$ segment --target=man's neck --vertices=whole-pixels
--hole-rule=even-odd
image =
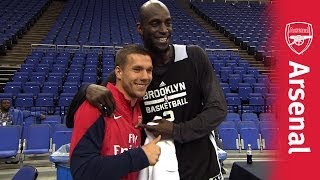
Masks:
[[[171,62],[172,60],[173,62],[173,46],[170,45],[167,51],[162,53],[152,53],[152,58],[154,63],[156,63],[153,65],[159,65],[157,66],[165,65]]]
[[[117,83],[115,85],[118,90],[123,94],[125,99],[131,101],[131,106],[133,107],[137,101],[138,98],[133,98],[128,95],[128,93],[125,93],[125,91],[122,86],[121,86],[119,82],[115,82]]]

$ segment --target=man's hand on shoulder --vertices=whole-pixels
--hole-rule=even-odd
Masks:
[[[103,86],[92,84],[88,86],[88,87],[86,90],[86,98],[89,102],[91,104],[97,108],[105,115],[109,116],[114,112],[115,108],[115,102],[110,90]]]

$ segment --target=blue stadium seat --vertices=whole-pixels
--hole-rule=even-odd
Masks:
[[[247,73],[247,68],[249,67],[249,63],[247,61],[243,60],[239,61],[238,65],[239,63],[239,67],[243,67]]]
[[[253,74],[255,78],[257,78],[259,74],[259,71],[254,67],[247,67],[247,74]]]
[[[224,67],[225,67],[225,63],[221,60],[217,60],[213,62],[212,65],[217,74],[220,74],[221,68]]]
[[[15,96],[19,93],[20,93],[22,89],[21,90],[21,86],[13,85],[11,85],[7,83],[4,88],[4,93],[10,93],[14,96]]]
[[[46,74],[48,73],[50,69],[49,68],[51,67],[47,66],[39,66],[35,69],[36,71],[34,72],[42,72]]]
[[[17,125],[12,125],[8,126],[0,126],[0,137],[4,137],[0,142],[0,157],[1,159],[8,158],[16,158],[17,154],[18,156],[20,152],[21,138],[20,140],[21,127]]]
[[[245,67],[234,67],[234,68],[233,70],[234,74],[239,74],[241,77],[242,78],[245,73],[246,75],[246,71]]]
[[[249,95],[251,92],[252,94],[252,88],[249,83],[239,83],[238,86],[239,86],[238,89],[239,96],[241,100],[241,101],[245,102],[248,101]]]
[[[58,102],[58,106],[65,106],[65,107],[69,106],[69,105],[71,102],[73,98],[73,96],[63,96],[65,95],[62,95],[66,93],[61,93],[60,98]],[[70,94],[69,92],[68,94]],[[72,92],[71,94],[73,94]]]
[[[102,70],[102,73],[107,75],[107,74],[111,73],[114,69],[113,67],[106,67],[104,66]],[[108,77],[106,76],[105,76],[103,77]]]
[[[72,128],[68,128],[65,124],[66,123],[62,122],[63,124],[56,124],[54,128],[55,133],[57,131],[71,131],[74,129]]]
[[[239,121],[238,129],[241,139],[241,145],[242,149],[247,149],[248,144],[251,144],[252,149],[256,150],[261,148],[261,144],[258,127],[255,125],[253,121],[241,121],[240,123]]]
[[[274,112],[276,111],[275,107],[276,109],[275,103],[277,99],[275,94],[268,93],[266,94],[265,95],[265,102],[266,112]]]
[[[253,87],[253,84],[257,82],[255,77],[254,74],[243,74],[243,82],[245,83],[249,83],[251,87],[252,85]]]
[[[270,80],[268,76],[268,75],[263,74],[259,74],[257,78],[257,82],[260,83],[264,84],[266,87],[269,86],[270,82]]]
[[[249,121],[258,122],[259,120],[259,119],[256,113],[243,113],[241,116],[242,121]]]
[[[265,112],[265,102],[263,97],[262,94],[258,93],[249,93],[249,103],[250,109],[252,112],[257,113]]]
[[[64,78],[64,73],[49,73],[47,80],[47,82],[56,82],[59,87],[61,86]],[[44,84],[45,86],[45,83]]]
[[[15,107],[18,108],[22,109],[26,109],[30,108],[34,106],[33,95],[34,94],[30,94],[33,96],[31,97],[17,97],[15,100]]]
[[[223,147],[226,150],[232,150],[239,149],[240,141],[240,137],[238,132],[233,121],[225,121],[221,123],[218,128],[219,139],[222,141]]]
[[[279,129],[277,128],[261,128],[261,133],[262,143],[263,149],[272,150],[279,149],[280,145],[279,140]]]
[[[58,57],[55,62],[58,66],[58,64],[65,67],[67,66],[69,62],[68,58],[64,57]]]
[[[10,102],[12,106],[13,100],[13,94],[11,93],[0,93],[0,101],[3,99],[8,99]]]
[[[268,89],[266,85],[263,83],[254,83],[253,85],[254,93],[261,93],[263,97],[264,96],[265,96],[266,93],[268,93]]]
[[[32,64],[22,64],[20,69],[18,70],[21,72],[27,72],[28,74],[32,72],[33,72],[35,66]]]
[[[52,73],[65,73],[66,69],[66,66],[63,64],[54,64],[52,68]]]
[[[25,83],[29,78],[29,72],[15,72],[12,78],[12,81],[15,82],[20,82]]]
[[[57,115],[49,115],[51,116],[46,116],[45,120],[42,122],[46,121],[55,122],[58,124],[62,123],[62,121],[61,116]],[[55,128],[54,129],[55,131]]]
[[[40,83],[38,82],[26,82],[24,86],[23,87],[23,93],[31,93],[35,96],[37,96],[37,95],[40,91]]]
[[[231,112],[238,113],[241,108],[241,101],[239,96],[238,93],[226,93],[226,99],[228,107],[228,112]]]
[[[56,82],[44,82],[44,84],[42,88],[42,93],[52,93],[54,98],[56,99],[58,98],[59,88],[60,90],[58,83]]]
[[[33,124],[28,127],[28,130],[26,139],[24,139],[22,152],[24,155],[37,154],[43,154],[51,152],[51,145],[50,130],[50,126],[46,124]]]
[[[34,124],[38,123],[36,122],[37,120],[35,116],[29,116],[24,118],[23,117],[22,130],[22,134],[21,139],[25,139],[27,136],[28,131],[28,127],[33,124]]]
[[[231,93],[231,91],[228,83],[222,83],[221,81],[220,86],[222,89],[225,95],[227,94],[225,93]]]
[[[38,67],[42,67],[40,66],[44,67],[48,67],[50,70],[53,66],[54,62],[54,58],[52,57],[48,58],[50,57],[44,57],[43,59],[42,57],[41,64],[38,64]]]
[[[54,95],[51,93],[41,93],[37,95],[39,96],[35,99],[35,105],[41,107],[41,106],[44,107],[52,107],[54,106],[54,102],[53,99]]]
[[[47,114],[53,114],[55,110],[54,99],[54,94],[50,93],[39,93],[36,99],[35,100],[35,107],[34,107],[30,109],[34,111],[38,111],[45,112]]]
[[[69,73],[82,73],[83,71],[83,66],[78,64],[73,65],[75,64],[71,65],[69,69]]]
[[[233,72],[233,71],[232,67],[221,67],[220,73],[220,77],[222,82],[228,82],[229,74],[232,74]]]
[[[19,95],[18,93],[16,97],[19,98],[34,98],[33,94],[31,93],[19,93]]]
[[[62,92],[65,93],[76,93],[78,90],[78,86],[76,85],[64,85],[63,88]]]
[[[95,73],[96,75],[97,71],[97,67],[95,66],[86,65],[85,70],[84,68],[84,73]]]
[[[28,165],[25,165],[19,169],[17,173],[16,173],[12,179],[13,180],[36,180],[38,176],[38,172],[36,168],[32,166]]]
[[[84,73],[83,75],[83,79],[82,77],[83,81],[81,82],[90,83],[96,83],[97,79],[97,74],[95,73]]]
[[[229,85],[232,92],[236,92],[238,89],[238,84],[242,82],[242,79],[240,74],[229,74]]]
[[[53,144],[52,148],[53,152],[61,147],[62,145],[67,144],[71,142],[72,131],[55,131],[53,135],[53,136],[52,140]]]
[[[45,81],[47,72],[46,74],[46,72],[33,72],[30,77],[30,81],[34,82],[38,82],[42,85]]]
[[[260,121],[268,121],[275,122],[276,121],[276,117],[274,113],[261,113],[259,116]]]
[[[85,62],[85,57],[74,57],[72,60],[72,64],[74,64],[83,65]]]
[[[236,123],[236,124],[240,121],[241,121],[240,115],[237,113],[227,113],[226,119],[224,120],[228,121],[232,121]]]
[[[98,64],[98,60],[96,58],[90,59],[92,58],[87,58],[86,62],[84,63],[87,65],[97,65]]]
[[[38,57],[27,57],[25,61],[25,64],[33,65],[34,67],[38,65],[40,60],[40,58]]]
[[[268,92],[272,94],[276,94],[279,90],[279,86],[275,84],[270,83],[269,87],[269,91]]]

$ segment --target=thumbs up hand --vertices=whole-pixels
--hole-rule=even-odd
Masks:
[[[150,165],[152,166],[156,164],[159,158],[160,152],[161,154],[161,150],[160,148],[157,144],[161,139],[161,135],[158,136],[158,137],[154,139],[150,142],[147,144],[143,146],[142,147],[142,148],[146,155],[148,159]]]

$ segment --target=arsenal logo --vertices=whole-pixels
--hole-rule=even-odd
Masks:
[[[299,55],[300,55],[308,49],[312,41],[313,37],[313,31],[312,26],[310,23],[302,22],[293,22],[287,24],[285,30],[285,37],[287,44],[292,51]]]

